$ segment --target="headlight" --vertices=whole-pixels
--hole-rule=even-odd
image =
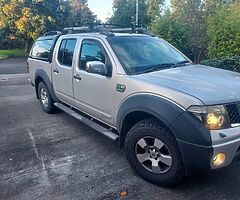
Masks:
[[[227,111],[226,112],[225,106],[221,105],[217,105],[215,106],[192,106],[187,110],[190,112],[195,115],[198,119],[202,121],[205,126],[206,127],[211,130],[215,130],[229,128],[231,127]]]

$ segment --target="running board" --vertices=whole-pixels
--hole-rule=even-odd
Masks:
[[[115,141],[118,140],[119,136],[115,133],[108,129],[103,127],[97,123],[81,115],[70,108],[60,103],[55,102],[54,105],[63,111],[67,113],[73,117],[79,120],[83,123],[87,125],[97,131],[101,133],[107,137]]]

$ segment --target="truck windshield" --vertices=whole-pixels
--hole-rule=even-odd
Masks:
[[[174,48],[162,39],[155,38],[146,36],[147,37],[141,36],[116,36],[112,37],[108,37],[107,39],[127,74],[138,74],[150,72],[179,66],[185,64],[189,62],[185,57]]]

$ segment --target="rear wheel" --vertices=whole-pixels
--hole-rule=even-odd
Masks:
[[[160,124],[157,120],[153,119],[147,119],[140,122],[133,126],[127,135],[125,142],[125,149],[127,158],[131,165],[134,170],[142,177],[148,181],[152,182],[152,183],[164,186],[172,186],[180,181],[184,174],[184,169],[182,159],[178,145],[174,137],[169,130]]]
[[[40,82],[38,86],[38,95],[40,103],[41,106],[43,110],[47,113],[53,113],[55,111],[54,102],[44,82]]]

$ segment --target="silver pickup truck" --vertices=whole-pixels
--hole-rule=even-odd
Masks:
[[[107,29],[101,26],[91,28],[81,27],[70,28],[66,29],[67,33],[51,32],[38,39],[33,46],[28,59],[30,82],[35,88],[37,98],[45,112],[52,113],[57,107],[113,140],[117,140],[120,148],[125,149],[127,159],[134,170],[142,177],[150,182],[164,186],[170,186],[180,181],[183,176],[202,171],[224,167],[237,160],[240,154],[240,74],[210,67],[194,64],[189,59],[167,42],[154,36],[144,29],[140,28],[134,29]]]

